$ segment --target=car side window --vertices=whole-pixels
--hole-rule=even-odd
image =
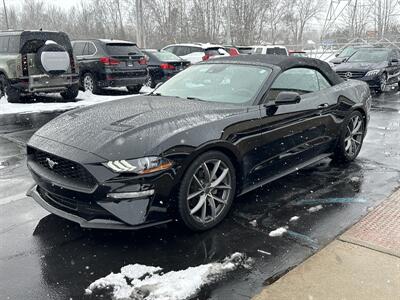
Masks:
[[[177,45],[175,54],[178,56],[182,56],[187,54],[185,51],[185,47],[181,46],[178,46]]]
[[[163,49],[163,51],[165,51],[176,54],[176,48],[178,47],[174,46],[170,46]]]
[[[190,47],[190,53],[203,52],[203,49],[199,47]]]
[[[255,53],[258,54],[262,54],[262,48],[258,47],[260,48],[256,48]]]
[[[11,36],[9,37],[8,48],[8,52],[11,53],[18,53],[19,51],[19,45],[20,37],[18,36]]]
[[[8,50],[8,45],[9,37],[7,36],[4,36],[0,37],[0,53],[6,53]]]
[[[94,55],[96,53],[96,49],[95,45],[91,42],[88,42],[87,45],[86,49],[87,55]]]
[[[276,78],[269,91],[266,98],[266,101],[274,101],[280,92],[286,91],[291,92],[296,92],[301,95],[318,91],[320,90],[319,83],[316,71],[312,69],[306,68],[294,68],[285,71]]]
[[[73,45],[73,51],[76,56],[82,56],[83,54],[86,43],[84,42],[74,42]]]
[[[329,82],[320,72],[316,71],[315,71],[317,75],[319,85],[319,89],[322,90],[328,88],[332,86]]]

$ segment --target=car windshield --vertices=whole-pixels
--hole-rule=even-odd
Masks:
[[[181,61],[182,59],[174,54],[170,52],[166,51],[161,51],[157,52],[156,51],[152,52],[147,52],[150,53],[160,60],[161,61]]]
[[[248,66],[233,64],[202,64],[195,65],[180,73],[168,81],[154,92],[163,96],[174,96],[184,98],[198,98],[196,99],[212,102],[219,102],[242,105],[250,104],[272,71],[270,68],[265,68],[254,66]]]
[[[346,48],[341,51],[337,57],[341,58],[342,57],[348,57],[354,54],[354,53],[358,50],[353,47],[348,47]]]
[[[389,51],[386,49],[363,49],[365,50],[360,50],[353,54],[348,60],[348,62],[380,62],[384,61],[388,59]]]

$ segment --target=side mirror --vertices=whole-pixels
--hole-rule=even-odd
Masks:
[[[336,52],[335,57],[338,57],[339,55],[339,53],[337,53]]]
[[[279,93],[275,101],[275,106],[284,105],[296,104],[300,102],[301,100],[300,94],[299,94],[296,92],[289,92],[285,91]]]
[[[396,58],[392,58],[394,59],[391,59],[391,63],[396,63],[396,64],[400,61]]]

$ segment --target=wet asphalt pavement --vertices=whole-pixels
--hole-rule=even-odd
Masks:
[[[327,160],[288,176],[237,199],[229,216],[220,226],[207,232],[194,234],[175,224],[133,232],[83,230],[78,225],[49,214],[24,194],[33,182],[25,166],[24,144],[37,128],[55,116],[55,113],[36,114],[18,117],[14,125],[0,125],[0,299],[90,299],[84,295],[84,290],[91,282],[112,272],[118,272],[122,266],[137,263],[162,267],[165,271],[182,269],[218,260],[236,252],[242,252],[255,260],[251,270],[240,270],[230,274],[224,279],[202,290],[194,299],[248,299],[270,283],[320,249],[357,221],[400,185],[400,93],[388,93],[374,98],[368,133],[359,157],[355,162],[346,167],[333,165]],[[288,233],[281,237],[269,237],[268,232],[282,226],[288,226]],[[322,210],[309,212],[309,208],[322,204]],[[299,216],[298,221],[288,222],[292,216]],[[267,251],[271,255],[263,254],[257,250]]]

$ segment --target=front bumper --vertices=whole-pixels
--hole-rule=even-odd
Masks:
[[[360,80],[366,82],[369,86],[371,88],[380,88],[380,74],[372,76],[365,76],[359,79]]]
[[[39,193],[38,189],[38,185],[34,184],[27,192],[27,196],[31,197],[40,205],[49,212],[68,220],[78,223],[82,228],[103,229],[126,230],[130,230],[141,229],[145,228],[159,225],[167,223],[172,221],[172,219],[156,222],[149,223],[138,225],[133,226],[123,222],[115,220],[103,218],[99,218],[88,220],[78,215],[58,208],[50,204],[48,200],[46,201],[44,197]]]

